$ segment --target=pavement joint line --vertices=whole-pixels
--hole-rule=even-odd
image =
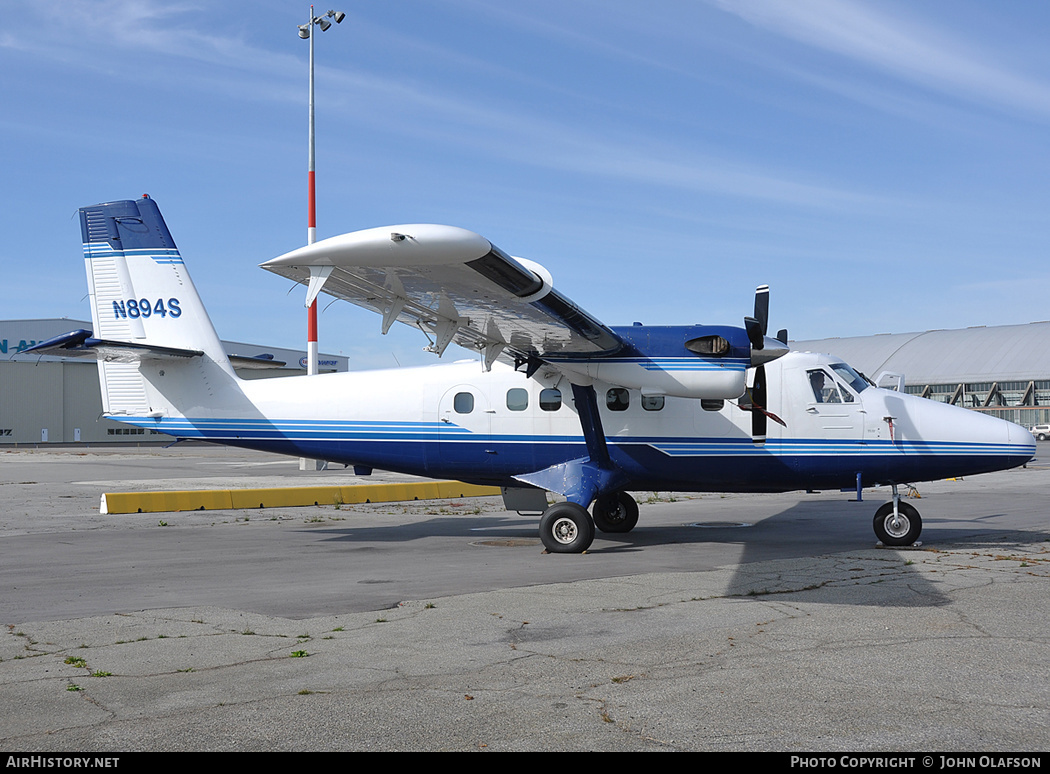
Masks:
[[[101,497],[100,514],[114,514],[269,508],[320,505],[334,505],[391,502],[500,495],[501,491],[499,487],[468,484],[456,481],[429,481],[423,482],[374,484],[335,486],[167,491],[103,493]]]

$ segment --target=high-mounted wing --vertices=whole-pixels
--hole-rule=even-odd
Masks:
[[[261,264],[263,268],[308,286],[307,307],[321,291],[381,314],[384,334],[396,320],[418,327],[433,339],[429,349],[440,355],[451,341],[484,352],[487,368],[504,350],[525,361],[554,357],[591,357],[612,355],[622,348],[622,339],[618,335],[557,291],[547,270],[534,262],[509,256],[480,235],[461,228],[428,224],[415,224],[368,229],[334,237],[303,247]]]

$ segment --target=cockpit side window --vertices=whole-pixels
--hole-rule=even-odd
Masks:
[[[813,369],[806,371],[814,396],[815,403],[841,403],[842,399],[835,381],[829,374],[822,369]]]

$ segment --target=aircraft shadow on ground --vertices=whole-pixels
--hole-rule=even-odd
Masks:
[[[535,539],[538,544],[537,525],[538,519],[509,513],[501,516],[492,514],[470,515],[446,515],[423,518],[417,521],[411,520],[403,524],[370,526],[361,523],[368,521],[365,516],[354,526],[329,529],[315,529],[310,532],[326,534],[330,540],[359,543],[403,543],[437,537],[467,537],[472,540],[493,539]]]
[[[624,535],[598,533],[588,556],[612,561],[630,554],[636,559],[665,547],[724,545],[740,552],[725,561],[736,566],[724,594],[764,600],[780,594],[804,593],[809,601],[829,604],[936,607],[950,601],[926,576],[911,567],[907,554],[916,551],[1000,548],[1014,541],[1050,540],[1050,533],[1034,533],[995,526],[1003,514],[990,514],[969,519],[972,527],[938,527],[938,523],[958,523],[951,519],[926,518],[920,547],[888,548],[863,558],[848,553],[878,548],[870,525],[879,501],[804,500],[771,515],[756,507],[753,521],[736,521],[749,512],[736,506],[729,512],[699,501],[694,521],[675,524],[646,523],[646,507],[636,530]],[[310,530],[331,540],[358,546],[351,550],[367,550],[370,544],[404,543],[435,537],[467,538],[471,541],[539,546],[536,517],[511,514],[441,515],[395,525],[370,526],[360,523],[344,528]],[[652,557],[660,571],[689,572],[698,569],[684,553]],[[792,567],[765,563],[792,560]],[[640,571],[636,567],[624,566],[626,575]],[[578,558],[568,554],[558,560],[571,562]],[[602,571],[609,572],[609,563],[602,561]],[[703,566],[710,569],[710,559]]]

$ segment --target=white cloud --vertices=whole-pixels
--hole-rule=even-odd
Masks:
[[[766,0],[711,0],[720,8],[756,26],[814,47],[863,63],[898,79],[976,102],[1017,109],[1050,118],[1050,87],[1043,81],[1003,68],[995,63],[993,53],[932,26],[900,15],[892,16],[877,8],[848,0],[793,0],[789,2],[770,2]]]

